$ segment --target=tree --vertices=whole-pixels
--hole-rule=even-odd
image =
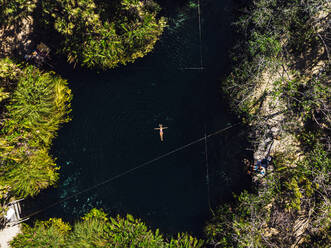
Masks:
[[[55,30],[64,38],[61,52],[67,55],[67,58],[70,63],[79,64],[89,67],[100,67],[104,69],[116,67],[119,64],[126,64],[144,56],[151,51],[162,33],[166,23],[165,18],[156,18],[160,8],[152,1],[124,0],[108,4],[99,1],[89,0],[62,0],[50,1],[43,1],[43,9],[47,16],[53,20]]]
[[[0,0],[0,21],[1,25],[5,24],[6,25],[10,25],[26,17],[31,14],[36,7],[36,0]]]
[[[292,135],[299,140],[301,152],[285,152],[281,154],[273,153],[273,171],[268,173],[258,182],[253,193],[242,192],[232,205],[221,206],[206,228],[208,240],[215,247],[288,247],[300,244],[304,247],[323,247],[331,242],[329,233],[331,209],[330,198],[330,140],[329,136],[331,115],[329,72],[330,68],[330,55],[327,41],[330,36],[330,29],[327,23],[330,21],[330,3],[325,0],[294,1],[276,0],[254,0],[242,7],[242,14],[235,23],[237,38],[232,50],[233,64],[232,71],[222,84],[225,93],[233,107],[251,126],[255,143],[264,144],[267,134],[278,140],[278,147],[294,146],[299,144],[289,144],[280,136]],[[270,130],[273,125],[278,129],[287,131],[277,136]],[[283,114],[281,118],[273,118],[279,113]]]
[[[37,222],[32,228],[25,224],[23,229],[23,233],[18,235],[11,243],[11,247],[16,248],[24,247],[26,248],[41,247],[45,246],[50,247],[60,247],[75,248],[77,247],[86,248],[90,247],[99,248],[131,247],[138,248],[201,248],[203,243],[187,234],[179,234],[177,239],[172,238],[168,243],[157,230],[154,232],[148,229],[146,225],[140,220],[136,219],[129,215],[124,218],[118,216],[115,218],[108,218],[106,214],[102,211],[97,209],[93,209],[83,217],[81,221],[75,224],[72,230],[70,226],[59,219],[50,219],[49,221]]]
[[[56,182],[58,178],[58,168],[55,163],[53,158],[49,155],[49,151],[53,138],[55,137],[60,125],[69,121],[70,103],[72,96],[66,81],[57,76],[53,73],[45,73],[41,71],[33,66],[24,67],[15,65],[10,59],[0,60],[0,87],[6,89],[7,98],[4,102],[1,124],[0,137],[0,185],[6,185],[10,186],[11,194],[22,197],[32,196]]]

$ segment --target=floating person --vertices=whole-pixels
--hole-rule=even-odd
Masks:
[[[159,130],[160,136],[161,141],[163,141],[163,130],[169,128],[167,127],[163,127],[163,125],[161,124],[159,124],[159,128],[154,128],[154,130]]]

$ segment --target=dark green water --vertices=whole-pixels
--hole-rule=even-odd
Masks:
[[[85,71],[62,68],[61,73],[69,82],[74,95],[72,106],[72,121],[61,129],[53,147],[53,153],[61,167],[61,178],[57,188],[46,191],[37,198],[38,208],[42,208],[54,202],[62,199],[165,153],[177,148],[203,136],[205,125],[208,133],[221,129],[236,122],[227,111],[226,106],[220,99],[219,79],[228,68],[227,54],[231,44],[230,21],[231,0],[203,0],[202,5],[202,53],[205,70],[184,70],[185,67],[200,67],[199,33],[197,7],[168,2],[163,13],[169,16],[169,26],[153,53],[131,65],[106,72]],[[130,213],[142,219],[153,228],[159,227],[163,232],[172,233],[186,231],[200,235],[204,225],[210,214],[208,206],[204,143],[200,143],[172,155],[96,189],[49,209],[38,216],[39,218],[58,217],[73,221],[93,207],[102,208],[111,215]],[[210,172],[211,199],[213,207],[220,202],[230,199],[233,191],[237,191],[246,186],[246,179],[238,163],[246,146],[244,141],[245,133],[241,128],[236,128],[208,140],[208,153]],[[161,123],[170,128],[164,131],[165,141],[161,143],[157,132],[152,129]]]

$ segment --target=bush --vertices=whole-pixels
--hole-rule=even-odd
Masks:
[[[22,233],[18,234],[15,238],[11,243],[11,247],[22,248],[46,247],[57,248],[62,247],[65,243],[65,239],[69,232],[71,228],[69,224],[65,223],[60,219],[51,219],[47,221],[39,221],[35,223],[34,227],[31,227],[26,224],[23,224],[22,229]]]
[[[2,127],[0,131],[0,185],[9,185],[11,189],[17,196],[24,197],[29,195],[33,196],[49,186],[54,184],[58,178],[58,168],[55,164],[54,160],[49,154],[51,143],[60,125],[69,121],[71,95],[71,91],[67,86],[67,82],[52,73],[44,73],[32,66],[22,67],[17,66],[11,61],[7,59],[5,60],[0,60],[0,82],[7,91],[7,95],[8,99],[4,102],[6,111],[2,115]]]
[[[11,247],[15,248],[26,247],[62,247],[74,248],[78,247],[83,248],[91,247],[98,248],[130,247],[139,248],[201,248],[203,242],[186,234],[178,234],[177,240],[173,238],[168,243],[157,230],[154,232],[148,229],[146,225],[138,219],[134,219],[130,214],[125,219],[118,216],[115,218],[108,218],[104,212],[93,208],[90,213],[86,214],[81,221],[75,224],[73,230],[69,232],[70,227],[59,219],[51,219],[46,222],[37,222],[32,228],[24,224],[23,233],[17,236],[11,243]]]

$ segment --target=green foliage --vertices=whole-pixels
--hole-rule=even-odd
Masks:
[[[319,248],[324,248],[329,246],[330,244],[331,236],[330,232],[323,232],[318,235],[309,235],[305,241],[300,245],[300,248],[312,248],[310,247]],[[329,216],[330,217],[331,219],[331,216]]]
[[[253,32],[251,38],[249,42],[249,47],[250,55],[253,56],[257,54],[262,54],[266,56],[267,57],[273,57],[278,56],[281,51],[281,47],[280,43],[277,39],[277,37],[273,37],[272,33],[261,34],[257,32]]]
[[[9,98],[9,93],[7,92],[5,92],[4,88],[0,88],[0,103],[4,100],[8,98]]]
[[[74,227],[73,231],[67,239],[64,247],[80,247],[84,248],[91,247],[110,247],[108,246],[107,245],[107,238],[105,237],[106,233],[106,222],[103,221],[99,219],[90,219],[83,222],[76,223]]]
[[[287,206],[287,208],[291,209],[292,208],[299,210],[301,209],[301,199],[303,195],[302,194],[298,185],[298,182],[296,178],[292,177],[290,181],[285,183],[285,185],[288,191],[292,192],[292,198],[290,202]]]
[[[25,68],[21,76],[18,80],[18,85],[11,98],[10,103],[7,107],[10,120],[5,123],[4,128],[8,133],[12,134],[20,132],[27,132],[36,138],[29,142],[34,146],[45,145],[43,146],[49,147],[51,141],[59,127],[60,123],[69,122],[68,113],[69,106],[65,103],[70,103],[71,99],[71,92],[67,87],[65,81],[53,73],[42,73],[31,65],[30,67]]]
[[[311,221],[308,228],[310,231],[312,240],[318,236],[322,236],[327,239],[325,231],[331,226],[331,204],[329,199],[330,193],[329,187],[330,181],[331,160],[325,151],[317,144],[308,154],[307,152],[305,159],[297,163],[295,167],[282,166],[285,161],[280,160],[276,158],[275,165],[278,169],[271,175],[266,175],[264,188],[259,188],[258,195],[254,193],[243,192],[238,196],[235,204],[221,206],[216,212],[214,217],[206,227],[205,231],[208,238],[208,242],[216,247],[267,247],[271,244],[279,245],[281,247],[288,245],[287,241],[292,239],[292,232],[288,233],[290,227],[286,223],[284,228],[280,225],[273,226],[271,219],[277,218],[287,213],[290,215],[282,221],[289,222],[293,226],[293,220],[286,219],[300,209],[302,219],[302,213],[310,213],[309,217]],[[271,239],[267,231],[270,227],[278,229],[278,235]],[[271,208],[272,204],[276,209]],[[323,243],[328,243],[324,239]]]
[[[36,6],[36,1],[34,0],[0,0],[0,21],[1,25],[6,24],[12,24],[22,18],[26,17],[32,13]]]
[[[299,134],[303,153],[291,155],[286,153],[277,155],[273,161],[274,171],[263,178],[257,188],[257,193],[251,194],[244,192],[240,194],[233,206],[226,205],[219,208],[216,215],[206,227],[207,240],[215,247],[289,247],[298,241],[298,229],[305,230],[300,238],[307,237],[302,247],[323,247],[330,242],[330,235],[326,235],[331,223],[330,183],[330,144],[329,133],[331,121],[330,88],[330,58],[323,38],[331,34],[327,23],[330,21],[330,5],[327,0],[292,1],[280,0],[252,0],[242,9],[243,13],[235,24],[237,38],[232,52],[233,68],[229,76],[224,80],[222,87],[234,109],[253,126],[255,136],[262,137],[265,132],[270,130],[268,116],[261,116],[260,112],[270,111],[272,102],[263,101],[271,96],[278,105],[286,105],[286,110],[282,113],[285,117],[281,127]],[[287,124],[297,121],[305,123],[303,127],[298,126],[296,130]]]
[[[292,71],[291,73],[297,76],[291,80],[286,80],[275,82],[275,87],[272,93],[275,97],[280,97],[288,103],[288,107],[291,112],[291,116],[295,116],[298,118],[302,118],[306,121],[313,118],[320,124],[329,125],[331,124],[331,118],[328,107],[329,97],[331,93],[331,89],[328,81],[326,72],[322,73],[317,77],[316,76],[308,80],[303,77],[301,77],[299,71]]]
[[[94,219],[98,219],[106,222],[107,221],[109,220],[106,213],[105,213],[101,210],[94,208],[89,211],[91,212],[89,212],[82,217],[82,220],[86,221]]]
[[[149,248],[198,248],[202,247],[203,242],[187,234],[178,234],[177,239],[172,238],[170,242],[166,242],[157,229],[154,233],[148,229],[144,223],[130,215],[125,218],[118,217],[114,218],[108,218],[104,212],[96,209],[93,209],[83,217],[83,221],[76,223],[72,231],[69,225],[61,221],[61,219],[51,219],[45,222],[37,222],[32,228],[24,224],[23,233],[17,236],[11,243],[11,247],[15,248],[26,247],[49,247],[88,248],[92,247],[97,248],[112,248],[116,247]]]
[[[24,160],[4,166],[1,170],[3,177],[1,179],[1,183],[11,185],[12,191],[14,191],[16,195],[20,196],[25,197],[29,195],[34,195],[38,194],[41,190],[46,188],[50,185],[55,184],[59,177],[57,171],[59,169],[55,164],[53,160],[49,155],[47,150],[44,149],[40,150],[36,150],[31,156],[27,156]]]
[[[277,183],[270,175],[268,179],[268,186],[265,190],[261,191],[259,195],[245,191],[235,198],[238,200],[232,206],[227,204],[219,207],[217,210],[216,214],[206,227],[205,231],[209,242],[216,247],[238,247],[242,248],[247,247],[264,247],[264,231],[263,231],[270,218],[271,209],[266,206],[272,202],[278,191]]]
[[[0,200],[7,198],[10,188],[10,186],[6,185],[5,186],[1,185],[0,186]]]
[[[12,86],[21,72],[15,63],[14,63],[8,58],[3,58],[5,59],[0,59],[0,79],[1,87],[8,90],[8,88],[13,88],[9,86]],[[16,87],[16,82],[15,84]]]
[[[227,204],[224,204],[217,209],[216,214],[208,224],[206,225],[205,230],[208,239],[207,242],[213,245],[219,244],[219,247],[229,248],[227,247],[235,247],[236,242],[235,241],[233,237],[234,232],[232,224],[234,219],[234,213],[233,213],[231,205]]]
[[[51,1],[47,0],[42,2],[44,12],[53,18],[55,30],[64,37],[64,42],[62,52],[67,55],[69,63],[77,63],[89,67],[113,68],[120,64],[126,64],[144,56],[151,51],[162,33],[166,23],[165,19],[156,17],[159,10],[158,5],[151,1],[145,2],[134,0],[122,0],[120,4],[113,4],[111,9],[106,8],[106,4],[98,7],[95,0],[61,0]]]
[[[271,174],[266,174],[264,185],[258,189],[258,194],[253,193],[243,192],[236,198],[236,202],[232,205],[222,205],[216,212],[216,214],[208,224],[205,230],[209,243],[217,247],[267,247],[271,244],[281,247],[288,246],[293,238],[293,234],[292,230],[294,223],[293,216],[300,210],[300,218],[303,218],[305,212],[309,220],[307,229],[310,234],[309,238],[312,243],[316,243],[327,244],[329,237],[326,232],[331,226],[330,178],[331,160],[328,154],[318,142],[305,155],[305,159],[294,163],[291,167],[284,165],[292,162],[284,159],[284,155],[278,155],[274,160],[274,165],[277,169]],[[273,237],[269,234],[270,228],[275,228],[277,234]],[[274,225],[274,221],[281,218],[277,216],[285,216],[283,220]],[[316,237],[322,237],[324,242],[318,242]]]
[[[2,126],[0,133],[0,185],[10,185],[13,192],[17,195],[23,197],[30,195],[35,195],[42,190],[55,183],[58,178],[57,167],[52,157],[48,154],[52,140],[55,136],[60,125],[70,120],[68,115],[70,111],[71,92],[67,85],[66,81],[57,76],[53,73],[44,73],[32,66],[21,68],[15,65],[11,60],[0,60],[0,79],[1,85],[8,89],[8,98],[5,106],[6,110],[3,117]]]
[[[65,239],[69,232],[71,228],[69,224],[65,223],[60,219],[51,219],[48,221],[39,221],[35,223],[34,227],[31,227],[26,224],[23,224],[22,229],[22,233],[18,234],[15,238],[11,243],[11,247],[22,248],[26,248],[49,247],[56,248],[63,247],[65,243]]]
[[[166,247],[173,248],[199,248],[203,247],[204,243],[202,240],[197,239],[186,233],[178,233],[177,237],[176,239],[172,238],[171,239],[169,245]]]
[[[256,103],[251,94],[257,85],[262,81],[267,79],[260,74],[266,70],[269,72],[278,72],[283,70],[284,66],[289,67],[293,67],[293,62],[304,55],[302,54],[308,51],[314,51],[319,50],[324,46],[314,26],[318,22],[315,15],[318,11],[323,12],[329,12],[330,10],[326,0],[317,1],[313,0],[308,3],[303,4],[302,1],[266,0],[254,0],[249,6],[249,13],[239,17],[235,25],[238,37],[232,53],[234,67],[231,73],[223,83],[223,91],[231,98],[230,100],[240,114],[253,118],[255,113]],[[298,114],[307,118],[311,117],[314,112],[323,113],[328,116],[322,116],[322,122],[328,121],[328,125],[330,125],[330,112],[328,104],[327,97],[330,93],[330,88],[327,82],[326,75],[320,75],[313,78],[308,81],[304,74],[306,72],[295,73],[295,79],[286,81],[283,76],[280,88],[273,92],[274,95],[281,96],[285,101],[290,103],[290,107],[293,114]],[[304,59],[313,61],[316,54]],[[330,71],[326,62],[325,71]],[[320,117],[315,115],[318,122]],[[299,63],[307,63],[307,61],[303,61]],[[297,86],[293,88],[290,86]]]
[[[295,167],[293,168],[284,167],[281,173],[281,180],[285,188],[284,193],[289,200],[287,206],[290,210],[292,208],[300,210],[304,207],[302,200],[311,198],[321,191],[321,189],[328,191],[325,187],[330,184],[330,177],[329,172],[331,169],[331,160],[320,144],[317,143],[310,152],[306,154],[305,159],[297,163]]]
[[[149,248],[165,247],[162,237],[157,230],[154,235],[153,232],[148,230],[146,225],[139,220],[133,218],[132,216],[128,215],[127,218],[120,218],[119,216],[115,218],[110,218],[110,221],[105,221],[99,218],[90,218],[82,222],[76,223],[73,233],[70,236],[67,242],[67,247],[133,247]]]
[[[108,238],[112,244],[108,247],[124,246],[122,247],[142,247],[140,248],[149,247],[164,247],[163,239],[158,230],[157,229],[153,235],[153,232],[148,230],[147,226],[139,220],[135,219],[128,214],[126,219],[118,217],[115,219],[111,218],[111,221],[107,227],[108,234]]]
[[[3,219],[6,213],[7,209],[6,203],[7,203],[10,190],[10,186],[8,185],[0,185],[0,219]]]

